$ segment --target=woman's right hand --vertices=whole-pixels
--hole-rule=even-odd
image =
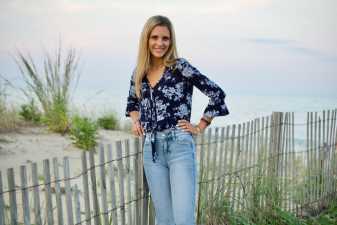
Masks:
[[[132,127],[132,133],[137,136],[143,136],[145,133],[143,127],[141,125],[139,120],[137,120],[133,122]]]

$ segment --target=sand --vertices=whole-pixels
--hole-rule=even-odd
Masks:
[[[39,164],[45,159],[51,159],[54,157],[58,157],[61,161],[64,156],[68,156],[71,159],[80,159],[82,150],[74,146],[69,136],[63,136],[59,134],[50,132],[44,127],[24,127],[19,129],[19,131],[7,133],[0,133],[0,169],[4,175],[7,168],[12,168],[18,169],[20,165],[28,165],[32,162],[36,162]],[[114,144],[118,140],[122,140],[134,137],[133,135],[127,132],[119,131],[99,130],[98,135],[98,142],[106,144],[110,143]],[[72,164],[72,167],[80,168],[80,160],[74,160],[79,162],[79,165]]]

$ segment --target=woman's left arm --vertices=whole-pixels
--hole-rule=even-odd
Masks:
[[[209,97],[209,101],[207,106],[204,111],[203,117],[210,120],[217,116],[224,116],[230,113],[225,103],[225,96],[226,96],[224,92],[217,84],[201,73],[194,67],[185,59],[179,59],[177,63],[177,67],[180,71],[182,75],[190,80],[192,84],[198,88],[204,94]]]

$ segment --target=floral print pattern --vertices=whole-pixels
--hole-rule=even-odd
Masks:
[[[139,100],[136,96],[135,90],[134,75],[131,76],[129,94],[127,98],[126,116],[129,116],[129,112],[134,111],[140,111],[140,121],[145,131],[146,132],[157,131],[161,131],[165,129],[171,128],[176,126],[178,120],[184,119],[190,121],[191,114],[192,96],[194,86],[207,96],[209,97],[209,102],[204,111],[204,116],[209,117],[224,116],[229,114],[225,101],[225,93],[219,86],[202,74],[185,59],[183,58],[178,58],[173,66],[165,68],[165,70],[162,76],[153,88],[150,86],[146,76],[143,78],[141,92],[143,97]]]

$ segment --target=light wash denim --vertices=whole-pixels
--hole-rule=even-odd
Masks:
[[[195,225],[195,208],[197,184],[196,153],[194,139],[190,132],[186,132],[178,127],[174,129],[168,129],[161,132],[156,132],[156,140],[155,145],[158,156],[154,163],[152,159],[151,144],[150,135],[146,133],[144,142],[143,155],[145,173],[155,210],[156,220],[156,225]]]

